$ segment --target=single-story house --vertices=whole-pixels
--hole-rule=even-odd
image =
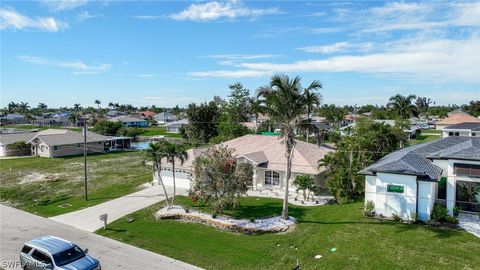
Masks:
[[[474,123],[480,123],[480,119],[479,119],[464,112],[457,111],[451,113],[445,118],[440,120],[435,123],[437,131],[438,130],[443,130],[445,127],[458,124],[467,122]]]
[[[30,147],[23,149],[18,149],[15,147],[15,143],[22,142],[26,143],[33,138],[36,134],[36,132],[17,132],[13,133],[4,133],[0,134],[0,156],[7,156],[30,155]]]
[[[25,117],[25,116],[21,114],[11,113],[13,114],[8,114],[4,116],[0,117],[0,124],[28,124],[29,122]]]
[[[125,127],[146,127],[148,126],[148,122],[146,120],[135,117],[127,116],[118,116],[120,117],[115,117],[108,120],[113,122],[118,121],[122,122]]]
[[[59,157],[83,154],[84,148],[84,137],[82,133],[69,130],[57,129],[49,129],[38,132],[33,138],[28,141],[32,146],[31,150],[33,156],[48,157],[52,158]],[[88,153],[100,153],[110,151],[110,138],[99,134],[87,131],[87,149]]]
[[[166,124],[166,123],[175,121],[175,118],[173,114],[169,112],[160,112],[162,113],[155,114],[153,117],[154,120],[159,124]]]
[[[234,154],[238,157],[238,162],[252,164],[254,168],[253,183],[252,189],[256,190],[261,189],[270,189],[282,192],[285,185],[286,165],[285,146],[277,136],[270,136],[256,135],[248,134],[220,144],[234,150]],[[334,151],[331,147],[321,146],[300,141],[297,141],[293,154],[292,167],[292,172],[290,184],[297,175],[309,175],[314,178],[316,185],[325,187],[324,167],[318,167],[318,161],[324,157],[327,153]],[[182,166],[177,161],[176,168],[176,185],[185,188],[189,188],[191,184],[191,180],[193,176],[193,161],[204,152],[207,148],[194,148],[187,151],[189,157]],[[161,173],[163,182],[167,185],[172,185],[172,168],[171,163],[163,162]],[[154,175],[154,182],[158,178]]]
[[[480,137],[448,137],[401,149],[388,155],[358,173],[365,175],[365,202],[372,201],[375,205],[375,214],[387,217],[397,214],[407,219],[416,214],[420,220],[429,220],[432,209],[436,203],[446,206],[450,214],[453,214],[454,207],[469,211],[480,211],[480,194],[474,196],[465,192],[466,188],[471,188],[480,184]]]
[[[155,112],[149,111],[141,111],[137,113],[141,116],[141,118],[147,119],[151,119],[155,114]]]
[[[188,119],[183,119],[176,121],[165,124],[165,128],[167,132],[174,133],[180,133],[180,128],[189,123]]]
[[[444,128],[442,134],[443,134],[443,138],[451,136],[480,136],[480,122],[464,122],[466,123],[461,123],[453,125],[448,126]]]

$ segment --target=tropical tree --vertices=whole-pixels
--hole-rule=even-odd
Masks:
[[[114,103],[113,102],[109,102],[108,105],[108,107],[113,109],[114,107]]]
[[[389,103],[387,105],[395,114],[398,117],[403,119],[407,119],[411,117],[412,116],[418,116],[418,109],[413,103],[416,97],[415,95],[411,95],[405,96],[398,94],[394,96],[393,96],[389,99]]]
[[[203,103],[199,105],[192,103],[188,105],[186,112],[189,123],[185,125],[183,135],[188,138],[189,141],[195,144],[202,143],[208,143],[210,139],[218,135],[218,122],[220,115],[220,111],[218,107],[215,102],[211,101],[208,103]]]
[[[165,196],[165,200],[167,204],[167,209],[171,208],[170,202],[169,200],[167,191],[161,176],[162,160],[165,156],[165,141],[158,142],[150,142],[148,146],[144,151],[144,160],[152,162],[152,169],[153,175],[157,177],[158,182],[161,184],[164,191]]]
[[[169,143],[165,141],[165,156],[168,163],[169,161],[172,165],[173,189],[173,194],[170,206],[173,206],[175,198],[176,192],[175,170],[175,165],[177,160],[181,166],[188,158],[188,156],[185,145],[179,144]]]
[[[300,115],[303,113],[305,106],[300,79],[297,75],[293,80],[286,75],[273,75],[269,85],[258,89],[258,97],[263,105],[266,107],[266,111],[270,118],[281,126],[280,137],[285,145],[286,167],[285,186],[285,190],[282,213],[282,219],[289,220],[288,209],[289,181],[291,176],[292,156],[295,145],[295,131],[298,127]]]
[[[9,113],[13,113],[16,112],[19,106],[20,105],[14,102],[9,102],[7,106],[7,109]]]
[[[28,102],[20,102],[20,104],[18,104],[18,108],[21,113],[27,113],[30,109],[30,105],[29,107]]]
[[[415,103],[415,104],[417,107],[419,112],[424,113],[428,111],[429,107],[432,102],[430,98],[424,97],[417,97]]]
[[[101,101],[97,99],[93,102],[97,105],[98,110],[100,110],[100,107]]]
[[[263,113],[264,113],[265,109],[262,105],[257,98],[251,98],[250,101],[250,110],[254,117],[255,125],[255,133],[259,132],[258,131],[258,119],[260,114]]]
[[[72,123],[72,126],[75,126],[80,117],[79,116],[78,114],[74,113],[73,113],[68,116],[68,120]]]
[[[314,180],[311,176],[307,175],[297,175],[294,180],[293,183],[297,188],[297,193],[300,189],[302,191],[304,200],[305,202],[309,196],[307,196],[307,190],[309,195],[314,186]]]
[[[237,163],[237,158],[234,154],[234,150],[223,146],[208,148],[203,154],[196,158],[194,165],[194,172],[193,185],[189,191],[189,195],[193,202],[197,202],[199,200],[203,202],[214,210],[214,214],[221,213],[228,206],[238,207],[240,197],[247,193],[249,185],[251,186],[253,178],[253,166],[249,163]]]
[[[311,129],[311,122],[310,115],[313,110],[315,107],[320,105],[321,97],[321,96],[317,91],[317,90],[322,88],[322,84],[319,81],[315,80],[310,84],[310,86],[304,89],[303,96],[307,114],[307,118],[306,139],[308,143],[309,137],[309,132]]]
[[[75,103],[73,107],[73,110],[77,112],[81,111],[82,109],[81,104],[79,103]]]
[[[33,128],[35,124],[35,117],[31,114],[30,113],[25,115],[25,119],[32,125]]]
[[[42,112],[43,112],[48,109],[48,106],[44,103],[40,103],[37,105],[37,109]]]

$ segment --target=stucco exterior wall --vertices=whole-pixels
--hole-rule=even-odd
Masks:
[[[418,218],[421,220],[430,220],[430,215],[435,203],[435,199],[437,198],[437,182],[427,182],[419,181],[418,184]]]

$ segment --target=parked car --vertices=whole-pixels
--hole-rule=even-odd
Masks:
[[[45,236],[43,237],[36,238],[25,243],[20,253],[20,261],[23,269],[36,270],[44,270],[48,269],[61,270],[68,270],[72,269],[79,270],[100,270],[101,268],[100,262],[96,259],[88,255],[88,249],[82,250],[78,245],[60,238],[52,236]]]

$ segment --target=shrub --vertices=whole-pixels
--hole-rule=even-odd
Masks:
[[[410,213],[410,217],[409,221],[413,223],[418,221],[418,216],[416,212],[412,212]]]
[[[457,206],[456,205],[453,209],[453,213],[454,217],[458,217],[460,212],[460,208]]]
[[[438,222],[445,222],[448,216],[449,216],[448,211],[448,209],[444,206],[436,204],[434,207],[430,216],[431,219]]]
[[[256,219],[255,217],[250,217],[249,220],[250,222],[254,223]]]
[[[392,215],[392,219],[397,222],[401,222],[402,220],[402,218],[399,214],[395,213],[393,214]]]
[[[314,178],[308,175],[297,175],[294,180],[293,183],[293,185],[295,185],[297,189],[297,194],[300,189],[302,191],[304,200],[305,201],[308,199],[310,192],[312,189],[314,185]],[[308,190],[308,194],[307,192]]]
[[[372,200],[368,200],[365,205],[364,208],[364,215],[368,217],[373,217],[375,214],[375,205],[373,201]]]
[[[458,224],[459,222],[459,221],[456,217],[452,216],[447,216],[445,221],[448,223],[454,224]]]

